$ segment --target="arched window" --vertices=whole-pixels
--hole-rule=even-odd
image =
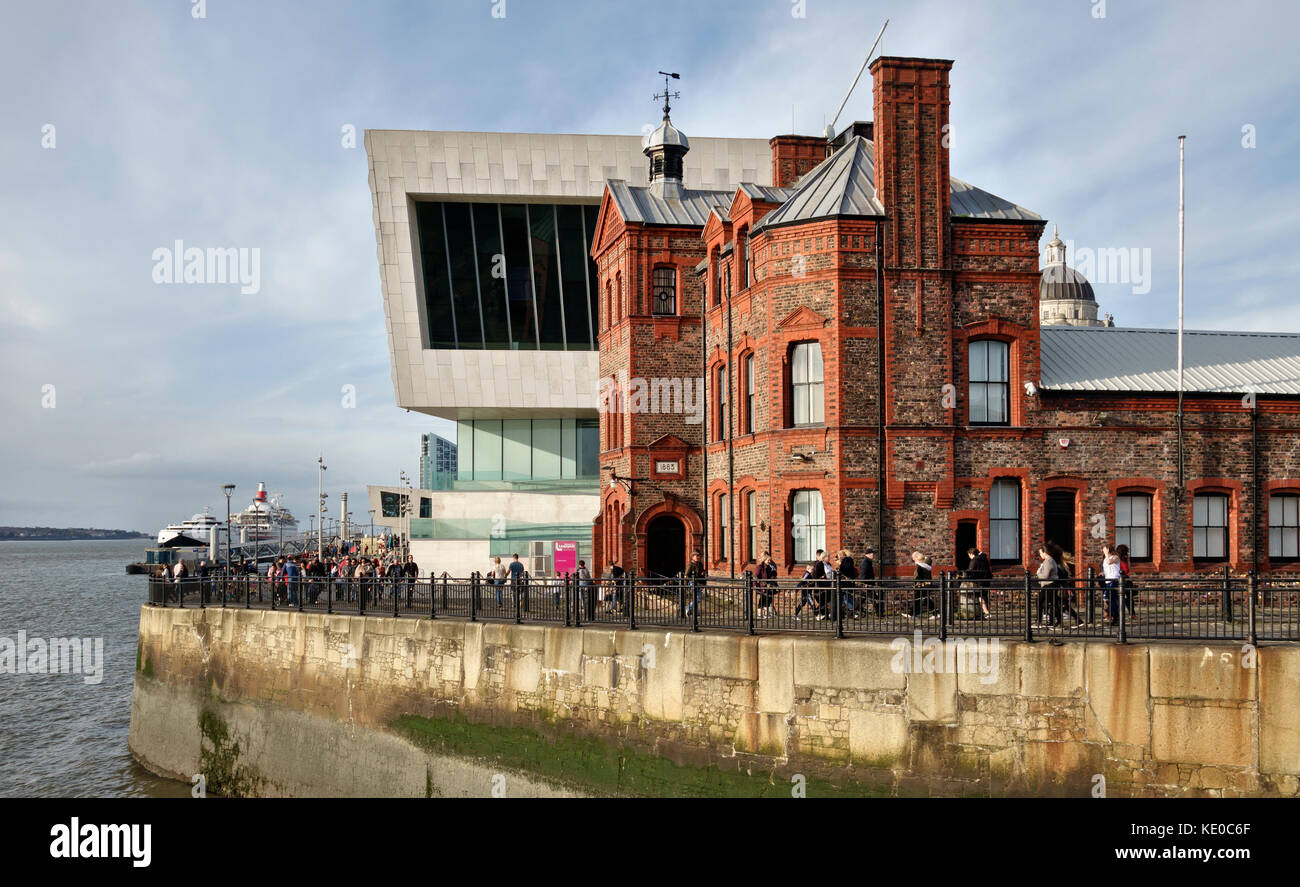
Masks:
[[[749,548],[744,559],[748,562],[756,562],[759,548],[757,493],[752,490],[746,493],[746,515],[748,527],[747,539]]]
[[[612,313],[613,303],[613,284],[612,280],[607,280],[606,285],[603,318],[603,328],[608,329],[613,323]]]
[[[969,417],[971,425],[1005,425],[1010,423],[1009,406],[1009,347],[1007,343],[997,340],[977,340],[969,343]]]
[[[728,496],[724,493],[718,497],[718,525],[719,529],[718,544],[718,555],[717,560],[727,561],[729,556],[731,539],[730,535],[729,504]]]
[[[790,531],[795,562],[808,563],[814,560],[816,550],[825,548],[825,515],[820,490],[796,490],[792,496],[791,523]]]
[[[615,276],[614,301],[614,306],[615,321],[619,320],[626,312],[624,301],[624,293],[621,272],[617,272]]]
[[[652,310],[655,315],[676,315],[676,269],[669,267],[654,268],[653,279],[653,306]]]
[[[719,258],[719,251],[716,249],[712,252],[710,261],[711,291],[711,304],[717,306],[721,304],[722,298],[722,277],[721,262]]]
[[[743,376],[745,389],[743,404],[742,434],[753,434],[756,426],[755,419],[755,357],[751,352],[743,359]]]
[[[1007,563],[1019,563],[1021,559],[1021,498],[1019,481],[1011,478],[999,478],[992,483],[990,494],[990,558],[992,562]]]
[[[729,435],[728,427],[730,416],[728,408],[729,402],[729,378],[728,369],[725,363],[719,365],[715,372],[715,396],[714,401],[716,405],[715,422],[715,440],[723,440]]]
[[[824,424],[823,365],[821,346],[819,342],[796,343],[791,352],[791,421],[794,426]]]
[[[742,289],[750,287],[751,282],[751,257],[749,231],[748,227],[742,227],[737,234],[736,254],[741,264],[739,277]]]

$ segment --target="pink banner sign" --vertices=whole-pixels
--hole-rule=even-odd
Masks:
[[[572,573],[576,571],[577,563],[577,541],[555,541],[554,546],[554,569],[557,574]]]

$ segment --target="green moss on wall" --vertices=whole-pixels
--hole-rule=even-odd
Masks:
[[[199,714],[199,727],[201,736],[200,759],[200,771],[206,779],[207,791],[213,794],[228,797],[252,797],[258,795],[262,780],[253,769],[239,763],[241,748],[239,742],[233,739],[225,722],[213,712],[205,710]]]
[[[589,794],[672,797],[792,797],[791,776],[762,772],[724,771],[715,766],[682,766],[663,758],[595,738],[566,734],[546,735],[531,728],[473,724],[458,713],[453,719],[427,718],[404,714],[391,724],[392,729],[433,752],[483,760]],[[860,785],[839,786],[809,777],[805,787],[806,797],[856,797],[888,794],[886,790]]]

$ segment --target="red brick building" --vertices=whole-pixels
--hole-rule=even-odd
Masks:
[[[646,142],[651,181],[644,187],[608,182],[591,251],[599,269],[602,508],[593,528],[595,568],[617,561],[635,573],[675,574],[698,549],[714,574],[742,573],[769,549],[783,573],[797,574],[815,549],[875,550],[888,575],[911,574],[910,551],[921,549],[938,570],[963,567],[966,547],[976,543],[991,555],[995,570],[1033,569],[1044,538],[1076,553],[1080,568],[1098,561],[1104,540],[1129,543],[1138,570],[1172,574],[1229,569],[1293,570],[1300,555],[1300,336],[1198,332],[1184,337],[1188,366],[1180,434],[1173,332],[1112,327],[1040,327],[1040,298],[1052,298],[1040,273],[1038,244],[1046,222],[1034,213],[950,176],[947,144],[950,61],[884,57],[873,61],[874,122],[856,124],[834,139],[781,135],[771,139],[773,187],[741,183],[732,191],[692,190],[681,174],[688,141],[667,118]]]

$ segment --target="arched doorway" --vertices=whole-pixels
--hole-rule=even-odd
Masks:
[[[686,544],[685,526],[679,517],[669,514],[662,514],[650,520],[646,532],[646,569],[648,577],[672,577],[685,570]]]

